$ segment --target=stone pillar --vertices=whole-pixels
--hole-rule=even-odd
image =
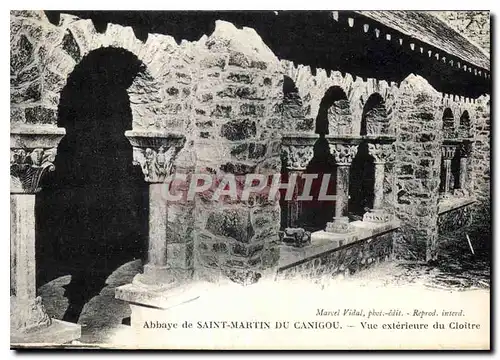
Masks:
[[[78,325],[52,319],[46,312],[41,298],[36,296],[36,267],[35,244],[36,237],[35,210],[36,193],[41,190],[40,183],[46,171],[54,171],[54,162],[58,143],[64,135],[64,129],[54,128],[43,130],[39,128],[20,128],[11,130],[10,187],[11,223],[11,343],[15,344],[32,343],[51,343],[62,344],[77,339],[81,336],[80,326]]]
[[[467,195],[468,193],[467,185],[468,177],[468,158],[470,154],[470,143],[462,143],[459,148],[460,154],[460,165],[459,184],[459,188],[456,192],[460,193],[460,195]]]
[[[456,149],[456,145],[443,145],[442,148],[443,165],[444,177],[444,187],[442,197],[446,197],[449,196],[453,189],[450,189],[451,177],[451,162],[455,154]]]
[[[374,201],[372,210],[364,214],[363,221],[379,223],[387,222],[391,220],[390,214],[386,212],[383,207],[384,199],[384,188],[385,166],[393,152],[391,144],[368,144],[369,153],[374,159],[375,172],[374,191]]]
[[[347,216],[349,193],[349,176],[350,166],[357,150],[357,145],[336,143],[334,144],[330,144],[330,150],[333,155],[334,156],[337,168],[336,185],[336,197],[335,214],[333,222],[328,222],[325,231],[330,232],[341,233],[350,232],[349,221]]]
[[[126,136],[133,147],[134,164],[141,166],[145,179],[149,184],[149,234],[148,255],[143,274],[139,274],[134,278],[134,282],[152,287],[167,288],[175,286],[177,280],[167,265],[168,257],[167,251],[168,215],[168,202],[167,193],[169,189],[169,178],[173,171],[174,158],[184,143],[184,137],[180,134],[170,134],[142,133],[134,131],[127,131]]]
[[[301,206],[297,198],[299,194],[299,185],[302,173],[305,171],[307,166],[313,157],[314,155],[313,144],[299,144],[301,139],[285,138],[283,139],[282,152],[283,156],[289,176],[297,176],[297,180],[292,200],[287,202],[287,227],[296,227],[297,220],[301,214]]]

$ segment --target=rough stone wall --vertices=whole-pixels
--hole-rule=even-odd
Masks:
[[[249,173],[268,174],[279,173],[281,169],[280,152],[280,123],[275,120],[280,115],[274,112],[282,101],[283,78],[278,71],[278,61],[254,30],[246,28],[239,30],[229,23],[217,20],[215,32],[205,41],[205,52],[200,58],[200,70],[194,111],[197,161],[197,171],[211,174],[218,183],[227,175],[234,175],[238,184],[244,181],[244,175]],[[247,202],[225,196],[213,199],[213,189],[197,198],[195,218],[196,240],[196,266],[203,268],[202,273],[213,279],[227,277],[239,283],[251,283],[273,271],[279,257],[278,236],[280,217],[279,203],[274,200],[268,201],[267,196],[251,196]]]
[[[279,269],[278,273],[278,277],[283,279],[299,277],[317,278],[323,276],[329,276],[334,277],[340,275],[349,275],[361,270],[371,267],[378,263],[391,259],[393,248],[393,232],[349,244],[345,246],[309,259],[303,262],[292,266]]]
[[[434,259],[437,255],[437,207],[440,173],[442,134],[442,123],[441,96],[428,83],[425,79],[412,74],[402,82],[400,92],[396,118],[396,158],[397,208],[396,213],[403,222],[403,226],[396,237],[395,246],[396,256],[413,260],[427,260]]]
[[[282,103],[277,105],[273,112],[275,115],[270,121],[274,122],[276,127],[283,129],[290,132],[308,132],[314,127],[313,119],[311,118],[305,119],[305,113],[306,111],[303,106],[303,102],[299,92],[293,80],[285,75],[283,82],[283,99]]]
[[[186,145],[177,158],[175,171],[191,174],[197,169],[212,172],[218,180],[225,174],[243,175],[247,173],[274,174],[280,170],[278,129],[282,128],[275,119],[282,115],[278,106],[282,101],[282,77],[278,72],[278,60],[252,29],[239,30],[229,23],[218,22],[214,33],[193,43],[183,41],[179,46],[171,36],[150,34],[145,44],[136,39],[131,28],[109,24],[104,34],[98,33],[90,21],[63,14],[57,27],[52,25],[41,10],[36,12],[11,12],[11,45],[12,49],[11,74],[11,120],[13,125],[27,123],[56,125],[59,97],[68,76],[79,61],[92,50],[110,46],[131,51],[144,65],[145,71],[139,75],[128,90],[133,117],[133,129],[161,132],[182,131],[187,137]],[[228,201],[213,202],[197,199],[196,205],[184,202],[170,203],[168,212],[167,265],[179,277],[189,277],[195,266],[215,268],[220,276],[228,276],[235,281],[242,282],[254,281],[278,261],[279,204],[252,198],[247,204]]]
[[[69,75],[82,58],[94,50],[107,47],[120,48],[134,54],[144,67],[128,90],[133,118],[133,130],[158,130],[162,131],[181,130],[186,126],[185,121],[189,112],[189,102],[193,84],[190,64],[193,60],[190,48],[194,45],[183,41],[179,46],[171,36],[150,34],[145,44],[136,38],[131,27],[109,24],[104,34],[98,33],[91,20],[80,19],[74,16],[62,14],[58,26],[54,25],[49,22],[43,11],[12,11],[10,20],[11,32],[11,122],[13,126],[22,124],[33,125],[57,125],[57,109],[61,92]]]
[[[348,100],[330,109],[330,135],[360,134],[362,114],[371,95],[378,93],[386,106],[374,108],[369,114],[371,133],[383,132],[397,135],[395,163],[386,163],[384,200],[389,211],[393,211],[405,222],[394,246],[397,254],[420,260],[435,258],[438,224],[437,203],[444,106],[451,108],[456,129],[460,126],[459,119],[464,110],[468,109],[475,136],[471,161],[471,183],[482,207],[489,215],[490,183],[490,130],[489,97],[480,98],[473,109],[461,99],[442,98],[424,79],[411,75],[401,85],[318,69],[314,72],[308,67],[277,59],[252,28],[238,29],[226,22],[217,22],[215,32],[196,41],[177,44],[171,36],[150,34],[144,43],[136,39],[131,28],[109,24],[104,34],[97,33],[91,21],[63,14],[57,26],[51,24],[42,11],[13,11],[11,15],[11,125],[56,125],[59,97],[68,76],[80,60],[92,51],[104,47],[116,47],[132,52],[145,67],[128,90],[135,130],[183,131],[188,141],[176,160],[176,171],[183,173],[205,172],[220,180],[227,174],[234,174],[238,180],[247,173],[275,174],[280,172],[280,134],[287,132],[313,133],[321,100],[330,87],[339,86]],[[226,197],[214,202],[209,191],[192,203],[171,203],[168,212],[168,266],[181,277],[190,276],[198,267],[212,279],[227,277],[242,283],[252,282],[275,269],[278,258],[279,203],[254,196],[246,203]],[[293,84],[292,91],[283,94],[285,75]],[[383,116],[385,120],[380,129],[372,123]]]
[[[447,23],[460,33],[473,42],[481,47],[486,53],[490,54],[490,15],[489,11],[438,11],[432,12],[442,20]]]
[[[490,107],[490,96],[484,96],[477,99],[475,106],[475,115],[473,119],[474,139],[472,146],[472,154],[469,160],[473,188],[472,191],[477,200],[476,204],[474,205],[476,213],[475,217],[480,221],[490,221],[490,208],[491,194],[490,190],[491,182],[491,171],[490,164],[491,160],[490,156],[491,152],[491,130]]]
[[[381,97],[385,105],[387,124],[387,134],[391,134],[394,132],[392,119],[394,112],[393,110],[396,103],[399,91],[398,85],[395,82],[389,83],[383,80],[371,79],[365,79],[346,73],[344,75],[338,71],[333,71],[328,73],[323,69],[318,68],[314,74],[309,66],[297,65],[287,60],[281,60],[281,70],[283,75],[291,79],[294,83],[298,90],[298,93],[302,101],[303,113],[304,118],[300,123],[300,128],[295,128],[289,131],[295,132],[314,133],[316,116],[318,115],[321,101],[328,89],[336,86],[340,87],[345,94],[349,105],[349,113],[350,119],[346,122],[351,122],[351,129],[350,133],[356,135],[360,135],[361,121],[364,107],[371,95],[377,92]],[[344,110],[340,113],[347,113],[347,104],[345,103],[341,106]],[[337,130],[334,129],[330,134],[339,134]],[[338,126],[335,124],[328,124],[331,126]],[[335,113],[335,108],[330,111]]]
[[[328,114],[329,134],[342,135],[347,135],[352,134],[352,119],[351,115],[350,106],[348,100],[337,100],[328,110]]]
[[[10,82],[11,88],[10,92],[11,104],[11,127],[34,124],[55,125],[58,99],[52,100],[43,90],[46,82],[61,82],[65,79],[55,75],[51,72],[46,71],[44,76],[43,66],[48,52],[46,43],[50,43],[49,39],[60,36],[62,42],[62,33],[49,31],[47,25],[48,21],[42,12],[30,11],[12,11],[10,19],[10,26],[11,30],[10,37],[11,56],[10,65]]]
[[[470,224],[472,217],[472,206],[464,206],[459,208],[455,209],[439,214],[438,221],[438,231],[439,235],[445,235],[453,232],[461,228]]]
[[[365,113],[366,127],[367,134],[371,135],[384,134],[389,134],[389,120],[387,115],[387,111],[384,104],[380,104],[370,109]]]

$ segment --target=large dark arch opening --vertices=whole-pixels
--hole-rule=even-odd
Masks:
[[[374,196],[375,172],[375,166],[373,157],[369,154],[368,143],[364,140],[359,146],[350,168],[349,193],[348,211],[351,219],[359,219],[364,213],[373,208]],[[389,130],[389,122],[387,116],[387,112],[383,98],[379,93],[372,93],[364,105],[361,120],[360,135],[378,135],[387,134]]]
[[[351,125],[350,122],[350,116],[351,114],[348,100],[344,91],[338,86],[331,86],[326,92],[320,103],[320,106],[316,120],[316,133],[322,135],[330,134],[330,129],[337,129],[336,133],[330,135],[338,135],[345,132],[345,128]]]
[[[125,131],[132,128],[132,115],[127,91],[136,75],[143,70],[143,64],[132,54],[122,49],[112,48],[102,48],[88,54],[75,68],[68,78],[61,95],[58,111],[58,126],[66,128],[66,134],[58,146],[54,172],[46,180],[42,190],[37,198],[36,210],[37,224],[37,286],[41,285],[62,275],[71,274],[71,281],[66,287],[65,295],[70,303],[63,320],[77,322],[84,305],[104,287],[107,277],[120,266],[129,261],[143,256],[148,232],[148,191],[141,170],[133,165],[132,148],[124,135]]]
[[[375,172],[374,158],[369,154],[368,143],[362,142],[359,146],[350,168],[348,212],[351,219],[359,219],[364,213],[373,208],[374,196]]]

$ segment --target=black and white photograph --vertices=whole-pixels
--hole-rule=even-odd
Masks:
[[[10,349],[54,349],[353,350],[490,350],[490,273],[492,258],[491,182],[492,138],[490,116],[492,80],[490,58],[492,44],[490,10],[10,10]]]

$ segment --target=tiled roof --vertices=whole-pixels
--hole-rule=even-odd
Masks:
[[[430,45],[440,49],[471,64],[487,70],[490,70],[490,60],[489,56],[463,36],[431,13],[427,11],[402,11],[357,11],[355,12],[372,19],[401,33],[419,40]]]

